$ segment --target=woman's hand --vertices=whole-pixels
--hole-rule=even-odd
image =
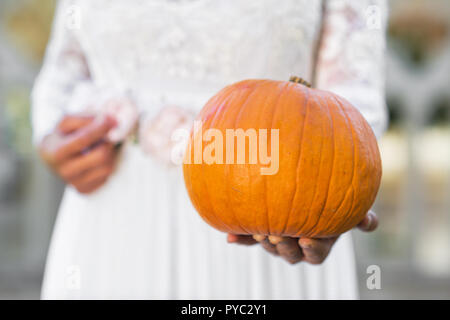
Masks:
[[[115,150],[113,143],[107,142],[106,137],[108,133],[116,124],[112,118],[108,117],[98,117],[78,115],[65,116],[60,122],[54,132],[45,137],[39,147],[39,151],[42,158],[65,182],[75,187],[80,193],[87,194],[92,192],[104,184],[114,169],[117,156],[117,150]]]
[[[293,264],[303,261],[313,264],[320,264],[325,260],[338,237],[317,239],[309,238],[298,238],[282,237],[258,235],[248,236],[250,235],[240,235],[228,234],[227,242],[248,245],[252,245],[258,243],[260,243],[264,249],[272,254],[280,256],[290,263]],[[378,225],[378,219],[375,213],[371,211],[369,211],[363,220],[359,223],[357,227],[362,230],[368,232],[375,230]]]

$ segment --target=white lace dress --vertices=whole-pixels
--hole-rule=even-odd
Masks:
[[[286,80],[293,74],[314,81],[316,87],[333,91],[345,97],[358,107],[372,126],[377,135],[381,134],[386,123],[383,95],[383,60],[386,1],[230,0],[87,0],[63,1],[59,4],[45,62],[34,87],[32,117],[36,144],[53,128],[62,115],[69,112],[67,105],[77,105],[75,93],[79,85],[89,85],[132,93],[141,114],[150,118],[169,103],[198,112],[210,96],[227,84],[247,78],[266,78]],[[73,188],[67,187],[60,209],[49,251],[42,292],[42,298],[138,298],[286,299],[357,298],[356,274],[350,233],[341,236],[326,261],[320,267],[304,264],[291,265],[267,253],[259,246],[248,247],[228,244],[225,235],[209,227],[194,210],[186,194],[180,167],[170,168],[143,153],[139,145],[128,143],[124,146],[121,162],[116,172],[100,190],[88,196],[78,194]]]

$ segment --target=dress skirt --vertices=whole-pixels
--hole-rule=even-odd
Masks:
[[[354,299],[358,297],[353,247],[350,232],[342,235],[323,264],[318,266],[301,263],[292,266],[280,258],[270,254],[258,245],[248,246],[227,243],[225,234],[214,229],[203,221],[192,206],[185,189],[181,167],[168,168],[147,156],[135,145],[129,144],[124,146],[117,170],[103,187],[91,195],[82,195],[72,188],[67,186],[59,211],[48,255],[42,290],[42,299]]]

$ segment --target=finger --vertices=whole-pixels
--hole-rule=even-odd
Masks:
[[[253,237],[248,235],[243,235],[229,234],[228,233],[227,238],[228,243],[233,243],[245,245],[253,245],[257,243],[257,242]]]
[[[253,238],[258,242],[260,242],[264,240],[265,238],[266,240],[266,236],[265,235],[261,235],[259,234],[257,235],[253,235]]]
[[[276,246],[277,250],[281,257],[285,259],[289,263],[293,264],[297,263],[301,261],[303,257],[302,251],[296,238],[282,238],[282,240],[276,244]]]
[[[269,235],[268,238],[271,244],[276,245],[282,241],[283,241],[284,238],[277,236],[275,236]]]
[[[104,178],[108,178],[110,176],[114,169],[114,165],[113,164],[111,160],[111,162],[88,171],[72,181],[73,186],[74,185],[83,186],[90,185]]]
[[[103,139],[104,139],[109,130],[115,126],[115,122],[112,118],[108,117],[99,117],[86,126],[76,131],[70,135],[66,138],[63,144],[56,152],[54,157],[55,161],[59,162],[72,156],[93,145]]]
[[[68,115],[63,118],[58,125],[58,129],[61,133],[65,134],[69,134],[86,126],[94,121],[94,116],[88,115]]]
[[[69,181],[78,177],[82,174],[89,170],[97,167],[103,164],[109,163],[113,158],[114,150],[112,144],[108,143],[102,143],[90,150],[86,153],[73,158],[68,160],[64,163],[57,169],[58,173],[64,180]]]
[[[88,194],[93,192],[100,188],[105,182],[106,182],[107,178],[99,178],[99,179],[90,183],[86,185],[74,185],[74,186],[77,190],[79,192],[83,194]]]
[[[374,212],[370,210],[366,215],[362,221],[356,226],[363,231],[368,232],[374,231],[377,227],[378,225],[378,218],[375,212]]]
[[[267,237],[265,239],[260,242],[261,246],[267,251],[272,254],[276,255],[280,255],[279,254],[277,250],[275,245],[271,244]]]
[[[298,241],[303,253],[303,260],[308,262],[312,264],[321,264],[325,260],[337,238],[338,237],[334,238],[320,239],[304,238],[300,238]]]

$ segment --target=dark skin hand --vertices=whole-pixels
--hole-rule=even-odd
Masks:
[[[106,136],[109,130],[115,126],[116,122],[112,119],[108,117],[99,117],[95,118],[90,116],[74,115],[69,116],[65,116],[60,122],[55,130],[44,138],[39,147],[39,152],[42,158],[66,183],[71,185],[77,189],[80,193],[87,194],[96,190],[106,182],[108,178],[114,170],[118,152],[112,143],[106,141]]]
[[[260,243],[263,248],[270,253],[281,257],[292,265],[302,261],[312,264],[320,264],[325,260],[338,237],[315,239],[302,237],[298,238],[256,235],[240,235],[228,234],[227,239],[228,243],[234,243],[244,245],[252,245]],[[361,222],[356,227],[365,232],[370,232],[376,229],[378,225],[378,219],[376,215],[373,211],[369,211]]]

